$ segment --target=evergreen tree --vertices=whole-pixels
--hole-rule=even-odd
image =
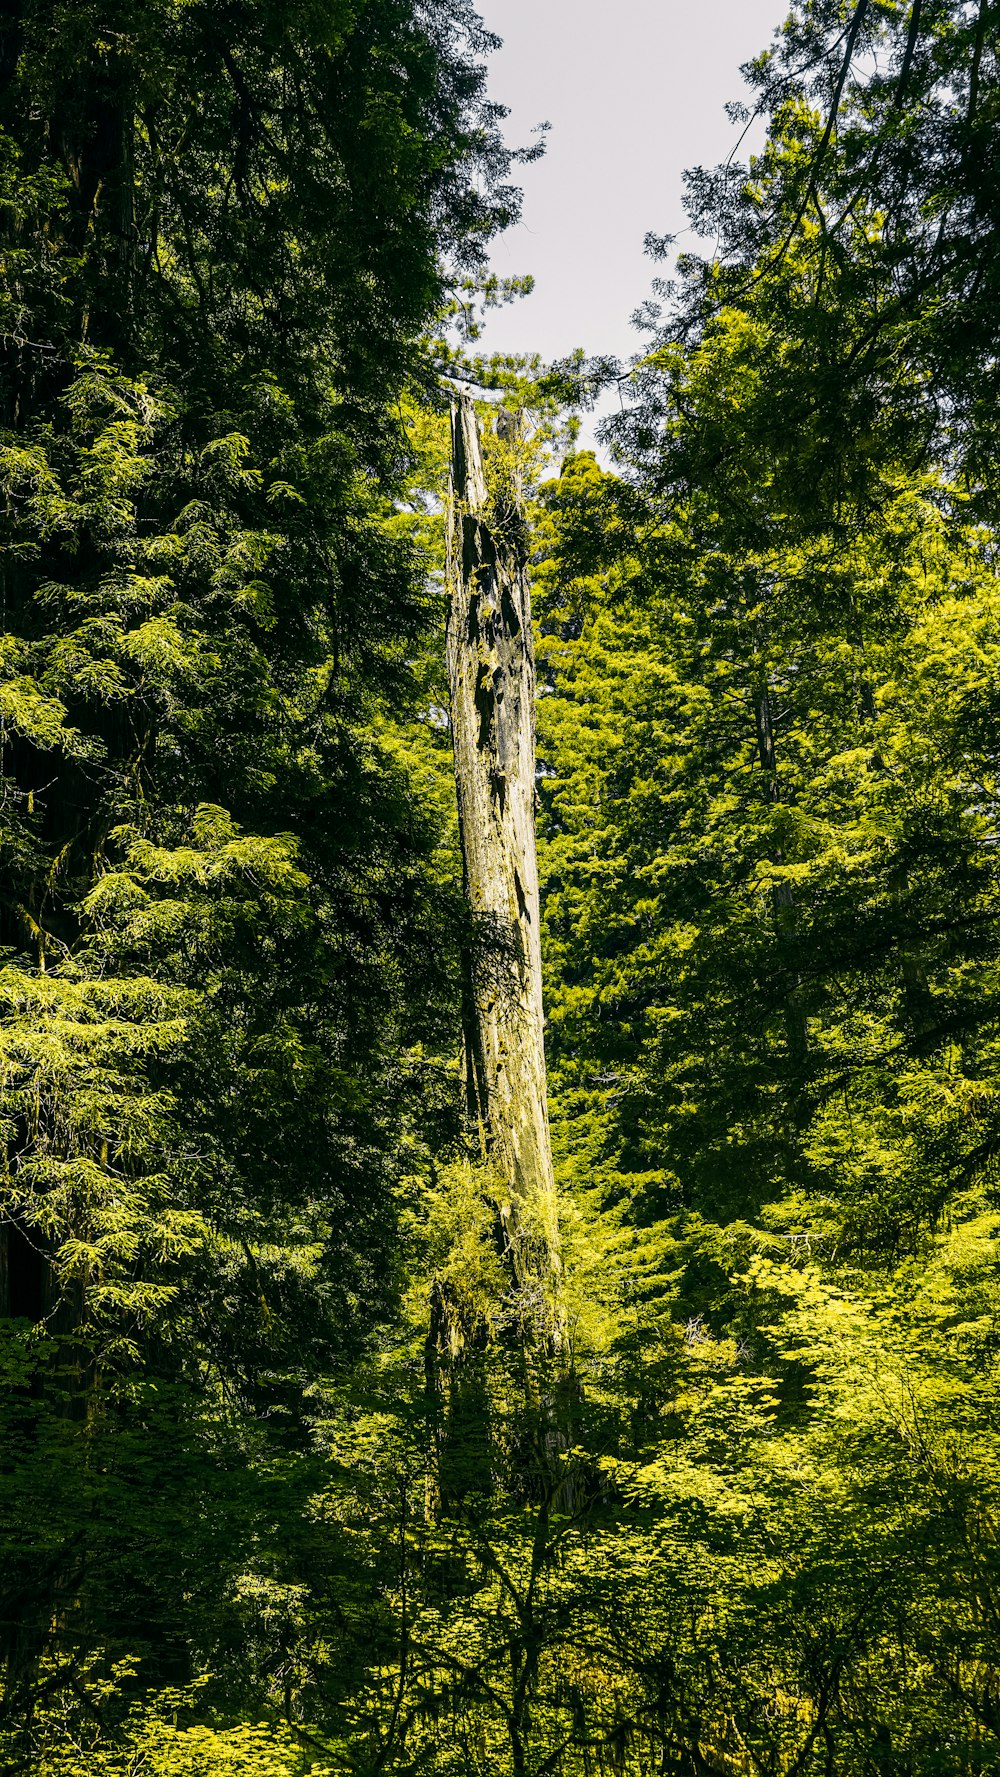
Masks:
[[[421,813],[395,734],[418,704],[420,639],[436,616],[409,523],[397,508],[410,458],[397,407],[408,384],[427,380],[420,337],[516,204],[478,56],[490,41],[464,4],[39,4],[7,8],[3,29],[3,592],[3,1112],[6,1155],[2,1277],[7,1395],[3,1493],[3,1630],[14,1763],[42,1760],[36,1704],[54,1696],[67,1719],[118,1706],[106,1663],[124,1658],[124,1688],[185,1682],[222,1662],[221,1690],[235,1708],[274,1688],[295,1589],[309,1466],[308,1385],[362,1350],[399,1287],[398,1179],[441,1093],[420,1046],[437,1043],[450,1003],[448,919],[429,870],[435,831]]]
[[[489,42],[461,4],[57,10],[40,0],[5,26],[6,266],[5,842],[3,1087],[6,1121],[4,1542],[7,1767],[52,1775],[441,1770],[454,1776],[976,1777],[997,1765],[998,975],[996,825],[996,40],[990,0],[798,0],[772,50],[749,69],[768,140],[751,166],[691,175],[691,216],[718,250],[657,290],[648,350],[624,377],[613,474],[572,451],[512,538],[518,575],[531,553],[538,671],[538,824],[551,1118],[560,1201],[558,1436],[524,1300],[497,1235],[496,1186],[462,1105],[460,959],[475,950],[484,1011],[512,956],[463,915],[444,662],[446,423],[432,377],[462,372],[544,415],[543,441],[582,366],[473,360],[479,248],[516,206],[475,57]],[[451,281],[465,343],[421,345]]]

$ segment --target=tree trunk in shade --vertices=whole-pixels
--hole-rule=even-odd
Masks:
[[[452,409],[452,488],[449,502],[447,659],[461,844],[473,933],[466,997],[466,1055],[468,1095],[493,1181],[506,1256],[521,1294],[538,1298],[535,1312],[558,1338],[555,1290],[559,1267],[556,1202],[547,1111],[542,999],[539,896],[534,829],[535,783],[534,664],[526,533],[516,455],[521,420],[499,412],[496,438],[483,442],[473,403],[464,395]]]

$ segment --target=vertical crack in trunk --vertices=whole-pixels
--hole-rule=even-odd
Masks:
[[[558,1305],[559,1255],[556,1202],[547,1109],[542,997],[539,894],[534,827],[535,789],[534,663],[526,537],[519,477],[514,462],[521,421],[501,411],[497,423],[495,487],[488,486],[484,446],[472,401],[463,395],[452,411],[452,474],[448,518],[448,583],[447,659],[461,845],[473,934],[466,1002],[467,1087],[496,1196],[501,1245],[527,1322],[557,1344],[561,1338]]]

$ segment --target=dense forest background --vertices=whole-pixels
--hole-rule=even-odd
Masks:
[[[767,144],[753,161],[691,174],[687,201],[704,256],[649,237],[668,269],[641,314],[647,344],[634,363],[489,359],[477,353],[478,314],[518,293],[486,273],[489,240],[518,216],[517,170],[484,87],[490,36],[462,0],[12,0],[0,12],[0,751],[0,1102],[5,1148],[0,1263],[0,1771],[54,1777],[403,1777],[958,1777],[1000,1769],[1000,1179],[1000,234],[1000,15],[993,0],[801,0],[747,75]],[[501,993],[505,934],[470,910],[459,847],[444,648],[450,405],[463,387],[477,400],[494,536],[532,571],[537,661],[537,811],[551,1118],[562,1224],[544,1287],[527,1247],[512,1264],[508,1212],[469,1095],[468,1002]],[[607,468],[574,447],[574,415],[615,385]]]

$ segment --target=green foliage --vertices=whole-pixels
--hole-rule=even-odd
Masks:
[[[996,1125],[994,747],[976,714],[996,677],[997,601],[986,422],[950,396],[989,336],[969,331],[967,361],[929,367],[941,285],[906,307],[886,293],[887,266],[924,253],[916,215],[873,216],[898,130],[946,128],[887,108],[884,68],[852,75],[833,136],[794,97],[805,44],[820,92],[865,7],[797,10],[759,83],[776,107],[768,147],[734,197],[732,175],[693,181],[693,212],[722,237],[719,261],[684,264],[672,315],[633,375],[634,405],[611,430],[625,482],[576,457],[545,493],[539,524],[540,653],[548,680],[539,709],[554,1125],[567,1184],[579,1180],[580,1361],[616,1487],[650,1514],[651,1581],[621,1588],[622,1746],[637,1766],[723,1771],[977,1771],[994,1765],[996,1645],[989,1605],[996,1559],[993,1397]],[[939,8],[940,80],[967,42],[949,9]],[[900,13],[878,8],[858,45],[900,45]],[[947,381],[951,432],[946,448],[925,420]],[[913,156],[907,190],[946,174]],[[996,73],[984,47],[977,76],[982,102]],[[851,188],[854,205],[833,223],[832,195]],[[978,237],[978,276],[989,278],[989,243]]]
[[[482,243],[517,207],[476,56],[491,42],[463,4],[459,3],[15,8],[0,44],[3,573],[0,1102],[5,1130],[0,1508],[5,1768],[57,1777],[354,1771],[521,1777],[976,1777],[998,1765],[999,950],[997,937],[996,48],[989,5],[802,2],[751,73],[769,135],[752,166],[692,175],[690,209],[715,257],[684,256],[609,431],[617,472],[574,454],[540,487],[589,367],[475,359],[479,310],[518,293],[483,272]],[[487,468],[497,526],[533,557],[538,663],[538,778],[551,1108],[563,1202],[565,1347],[533,1349],[510,1285],[484,1172],[459,1116],[457,957],[464,930],[439,626],[449,378],[529,413],[523,432],[490,439]]]
[[[309,1389],[316,1375],[356,1362],[401,1293],[405,1180],[429,1140],[445,1148],[456,1126],[441,1036],[452,1017],[454,896],[441,893],[441,820],[423,803],[419,731],[436,601],[424,586],[420,531],[399,509],[416,464],[398,413],[426,378],[423,335],[517,203],[477,56],[490,42],[465,5],[103,5],[8,8],[0,58],[0,173],[4,242],[0,441],[4,540],[0,656],[3,1211],[0,1294],[12,1379],[3,1407],[2,1545],[6,1763],[109,1769],[300,1769],[295,1735],[241,1726],[280,1707],[291,1606],[311,1561],[302,1508],[313,1482]],[[215,1672],[195,1716],[174,1735],[155,1696]]]

